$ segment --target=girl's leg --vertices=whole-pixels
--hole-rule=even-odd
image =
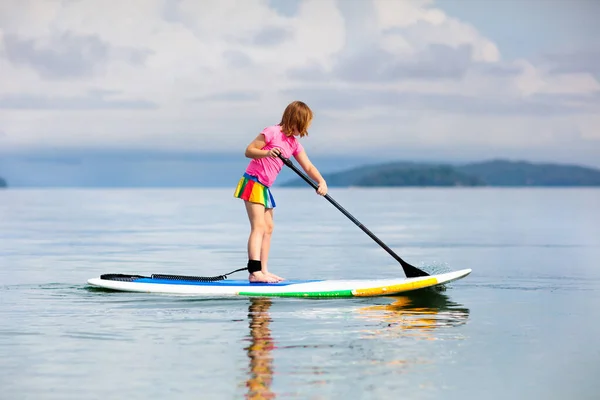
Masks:
[[[244,201],[250,222],[251,230],[248,241],[248,256],[249,260],[260,260],[262,244],[263,238],[266,230],[265,215],[265,208],[262,204],[252,203],[248,201]],[[250,274],[249,279],[252,282],[278,282],[275,278],[269,276],[261,270]]]
[[[268,259],[270,248],[271,239],[274,226],[274,208],[265,209],[264,215],[265,225],[265,229],[262,240],[262,245],[260,254],[260,258],[262,265],[262,272],[268,276],[279,281],[285,280],[284,279],[268,271]]]

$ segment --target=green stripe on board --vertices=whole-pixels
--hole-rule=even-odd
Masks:
[[[277,297],[353,297],[352,290],[340,290],[338,291],[310,292],[292,292],[268,293],[246,292],[239,292],[238,295],[245,296]]]

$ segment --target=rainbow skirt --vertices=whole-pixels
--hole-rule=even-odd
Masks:
[[[269,188],[259,182],[257,178],[254,176],[244,173],[243,177],[239,181],[233,196],[253,203],[258,203],[264,205],[265,208],[275,208],[276,204]]]

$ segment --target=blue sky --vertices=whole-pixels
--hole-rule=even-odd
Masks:
[[[55,0],[47,1],[4,0],[0,9],[0,175],[24,184],[52,184],[52,179],[39,182],[39,176],[59,177],[62,184],[111,180],[100,171],[119,171],[118,165],[132,164],[140,154],[154,154],[154,160],[177,158],[183,169],[215,166],[229,171],[244,165],[243,148],[262,128],[278,122],[285,104],[296,99],[304,100],[315,110],[315,120],[304,146],[312,158],[331,168],[374,160],[477,161],[496,157],[600,166],[600,28],[594,17],[600,14],[600,2],[590,0],[416,1],[376,0],[248,0],[244,1],[136,0],[121,2]],[[175,167],[170,163],[138,165],[157,175]],[[150,178],[134,174],[133,180],[144,181]],[[219,155],[218,166],[207,154]],[[78,163],[63,162],[79,156]],[[195,153],[193,162],[184,154]]]
[[[600,3],[594,0],[513,0],[491,1],[445,0],[435,3],[445,12],[476,27],[479,32],[493,40],[501,50],[504,56],[510,58],[523,58],[535,59],[544,54],[567,54],[590,50],[599,50],[597,36],[599,32],[597,25],[597,17],[600,12]]]

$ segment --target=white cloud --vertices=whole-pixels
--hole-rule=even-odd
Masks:
[[[446,18],[442,11],[428,7],[434,2],[429,0],[405,1],[373,0],[377,18],[381,29],[403,28],[417,23],[421,21],[425,22],[429,24],[436,25],[443,23]]]
[[[394,37],[398,40],[404,39],[408,36],[413,45],[422,48],[433,43],[456,47],[466,44],[473,46],[473,61],[495,62],[499,60],[500,54],[494,43],[481,35],[472,27],[465,23],[449,17],[442,11],[434,7],[432,1],[403,1],[373,0],[380,30],[383,36]],[[394,33],[394,29],[401,32]]]
[[[283,15],[270,8],[268,1],[133,0],[107,3],[103,1],[6,0],[0,3],[0,110],[0,146],[129,146],[210,150],[237,149],[268,124],[278,122],[283,107],[300,93],[318,107],[309,147],[317,151],[350,151],[364,145],[362,135],[369,131],[368,148],[403,146],[445,146],[452,143],[501,149],[552,144],[563,145],[560,132],[577,132],[572,140],[598,138],[596,131],[600,84],[589,69],[570,64],[555,75],[550,68],[530,60],[504,60],[497,44],[469,23],[446,14],[432,1],[379,0],[355,2],[328,0],[303,0],[293,16]]]

